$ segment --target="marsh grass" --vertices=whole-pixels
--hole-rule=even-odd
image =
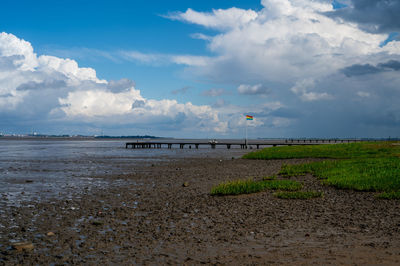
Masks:
[[[326,161],[295,165],[284,165],[279,173],[285,176],[295,176],[310,173],[315,176],[322,179],[324,184],[331,185],[337,188],[344,189],[352,189],[360,191],[395,191],[400,190],[400,159],[394,157],[392,158],[368,158],[332,161]]]
[[[213,187],[211,190],[211,195],[235,195],[255,193],[269,189],[274,190],[296,191],[302,188],[302,184],[296,181],[290,180],[264,180],[260,181],[248,180],[237,180],[235,181],[225,182]]]
[[[384,192],[377,195],[376,198],[383,199],[400,199],[400,191],[393,191],[391,192]]]
[[[360,143],[336,144],[307,145],[283,146],[272,147],[249,153],[243,156],[244,159],[261,159],[265,160],[270,159],[281,159],[304,158],[323,158],[340,159],[361,158],[384,157],[398,155],[400,154],[400,145],[395,145],[391,142],[362,142]]]
[[[308,199],[322,197],[323,195],[323,193],[322,192],[314,191],[277,191],[279,192],[275,192],[274,195],[275,196],[282,199]]]
[[[397,194],[392,191],[400,191],[400,145],[390,142],[376,142],[372,143],[359,143],[309,146],[290,146],[265,149],[259,152],[250,153],[246,158],[263,159],[304,158],[329,158],[329,160],[295,165],[283,165],[279,174],[286,177],[304,175],[309,173],[321,179],[323,183],[329,185],[342,189],[352,189],[360,191],[372,191],[387,192],[390,194],[382,194],[382,197],[390,197],[395,198]]]

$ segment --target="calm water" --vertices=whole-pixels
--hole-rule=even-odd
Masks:
[[[205,146],[199,150],[191,149],[125,149],[125,140],[10,140],[0,139],[0,205],[17,205],[24,201],[38,201],[48,198],[67,198],[74,197],[84,189],[87,191],[94,188],[105,188],[111,185],[123,185],[130,181],[122,180],[109,180],[103,177],[119,174],[125,174],[138,171],[141,165],[191,157],[229,158],[238,157],[245,153],[243,150],[221,148],[213,150]]]

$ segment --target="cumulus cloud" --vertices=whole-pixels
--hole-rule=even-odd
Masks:
[[[164,99],[160,100],[148,99],[142,96],[140,90],[135,88],[135,83],[127,78],[117,81],[108,81],[97,78],[95,69],[79,67],[77,62],[71,59],[64,59],[52,56],[34,54],[33,48],[30,43],[8,33],[0,33],[0,111],[2,115],[0,122],[3,126],[8,117],[13,117],[16,123],[29,123],[34,117],[34,123],[44,124],[52,122],[67,123],[78,125],[82,123],[95,125],[122,125],[126,124],[132,127],[145,127],[151,129],[154,123],[168,124],[171,130],[187,130],[206,131],[223,133],[227,131],[227,123],[219,119],[218,113],[211,106],[203,105],[195,105],[189,102],[185,103],[179,103],[175,100]],[[141,60],[152,61],[151,57],[142,57]]]
[[[216,79],[229,80],[233,72],[235,76],[235,80],[256,79],[260,81],[273,81],[280,82],[284,79],[290,82],[294,82],[307,76],[317,78],[333,72],[350,61],[362,61],[363,57],[373,54],[389,52],[398,54],[400,50],[397,44],[392,47],[387,46],[381,47],[381,43],[387,39],[387,34],[373,34],[360,30],[355,24],[347,23],[341,23],[325,15],[321,12],[333,11],[332,5],[325,1],[285,1],[266,0],[262,1],[264,8],[251,16],[251,19],[236,22],[221,16],[217,13],[205,13],[189,10],[184,13],[175,14],[173,18],[207,27],[214,27],[221,29],[221,33],[213,37],[208,47],[217,56],[204,62],[204,67],[195,70],[199,73],[204,74]],[[228,9],[222,13],[227,14],[232,13],[230,17],[234,17],[236,12]],[[185,63],[190,66],[190,61]],[[212,22],[217,19],[218,23]],[[247,9],[241,12],[246,13]],[[194,66],[202,66],[198,64]]]
[[[382,20],[393,5],[393,11],[397,10],[397,1],[362,1],[354,0],[336,1],[333,7],[332,1],[318,0],[261,0],[262,8],[256,11],[226,9],[222,11],[200,12],[189,9],[185,12],[175,13],[170,18],[216,30],[213,36],[207,35],[207,48],[213,56],[209,56],[203,65],[191,65],[187,61],[185,71],[190,71],[199,77],[216,82],[236,85],[239,94],[266,95],[271,98],[292,106],[293,113],[297,113],[299,117],[277,119],[275,124],[265,121],[263,126],[268,127],[281,126],[294,127],[294,123],[298,123],[296,129],[315,134],[338,134],[350,128],[360,134],[375,134],[381,131],[386,133],[390,129],[368,127],[362,116],[367,117],[373,113],[391,113],[400,109],[393,101],[400,93],[397,85],[399,81],[398,72],[400,57],[400,41],[388,32],[398,29],[398,12],[387,16],[387,21]],[[362,12],[363,16],[369,19],[368,23],[361,20],[361,16],[347,17],[339,12]],[[245,14],[246,19],[235,21],[230,19],[238,14]],[[376,30],[370,30],[365,26],[369,23],[374,26]],[[328,105],[339,106],[340,110],[332,110]],[[328,116],[333,124],[325,124]],[[372,7],[377,7],[378,11],[375,15]],[[268,121],[275,121],[272,115]],[[318,123],[325,126],[316,127]]]

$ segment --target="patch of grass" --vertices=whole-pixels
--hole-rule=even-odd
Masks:
[[[251,152],[243,156],[244,159],[281,159],[304,158],[324,158],[339,159],[362,158],[382,157],[395,156],[400,154],[400,145],[393,145],[393,142],[363,142],[359,143],[337,144],[307,145],[281,146],[266,148],[255,152]]]
[[[384,192],[377,195],[376,198],[383,199],[400,199],[400,191],[394,191],[392,192]]]
[[[322,183],[342,189],[352,189],[360,191],[371,191],[386,192],[379,195],[380,198],[400,198],[400,165],[400,147],[399,143],[391,142],[364,142],[362,143],[336,144],[305,146],[287,146],[268,148],[245,155],[244,158],[251,159],[279,159],[302,158],[318,158],[333,159],[316,162],[294,165],[283,165],[279,174],[286,177],[304,175],[309,173],[323,180]]]
[[[322,192],[312,191],[277,191],[279,192],[275,192],[274,195],[275,196],[282,199],[309,199],[313,198],[322,197],[323,195],[323,193]]]
[[[395,191],[400,190],[400,159],[395,157],[390,158],[368,158],[345,160],[316,162],[297,165],[286,165],[282,167],[280,174],[287,176],[293,176],[310,173],[317,177],[324,179],[323,183],[342,189],[352,189],[360,191]]]
[[[216,186],[211,189],[211,195],[234,195],[247,194],[259,192],[267,189],[278,190],[282,190],[293,191],[298,190],[302,188],[302,184],[298,182],[291,180],[264,180],[260,181],[248,180],[237,180],[235,181],[225,182],[220,184]]]
[[[264,188],[262,184],[263,183],[252,181],[254,180],[235,180],[237,181],[233,181],[222,183],[216,186],[211,189],[211,195],[233,195],[246,194],[258,192],[263,190]]]

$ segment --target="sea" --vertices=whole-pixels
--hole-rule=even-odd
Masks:
[[[248,151],[232,146],[231,150],[219,145],[216,149],[211,149],[210,146],[200,146],[199,150],[186,145],[184,149],[178,147],[157,149],[125,149],[125,143],[130,141],[126,139],[109,140],[97,139],[52,139],[48,138],[20,139],[8,139],[0,138],[0,206],[19,206],[25,202],[38,202],[56,198],[67,199],[79,196],[83,189],[87,192],[93,189],[105,189],[110,186],[127,185],[132,181],[125,179],[106,178],[112,176],[129,174],[140,170],[140,166],[155,164],[179,159],[192,158],[203,158],[228,159],[240,157]],[[197,140],[203,142],[208,140]]]

